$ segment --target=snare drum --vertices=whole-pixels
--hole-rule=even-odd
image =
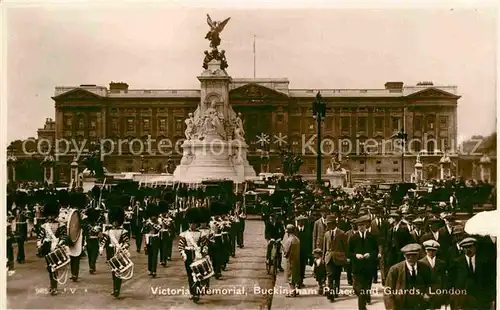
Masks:
[[[70,258],[67,252],[65,247],[58,247],[53,251],[46,255],[45,257],[52,271],[53,272],[65,266],[70,263]]]
[[[212,263],[209,257],[208,256],[194,262],[190,265],[191,270],[193,274],[195,281],[202,281],[208,279],[213,276],[215,275],[213,268]]]
[[[109,262],[112,272],[120,274],[121,273],[123,273],[129,269],[133,266],[133,263],[130,258],[125,252],[121,251],[117,252],[109,261]]]

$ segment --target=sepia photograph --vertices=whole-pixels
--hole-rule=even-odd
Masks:
[[[31,2],[9,1],[2,6],[3,27],[2,114],[6,126],[4,168],[6,309],[133,309],[426,310],[496,309],[498,212],[496,203],[497,155],[497,64],[498,10],[492,6],[363,7],[269,6],[257,3],[253,6],[176,4],[169,1],[136,2],[106,1]]]

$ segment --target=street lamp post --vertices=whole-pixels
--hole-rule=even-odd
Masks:
[[[317,122],[317,133],[318,137],[317,146],[317,182],[321,184],[322,178],[322,167],[321,160],[322,162],[321,141],[321,121],[325,119],[326,113],[326,104],[320,101],[322,98],[320,92],[318,91],[316,98],[312,105],[313,113],[313,117]]]
[[[368,153],[366,151],[365,147],[365,143],[363,142],[360,143],[361,149],[361,155],[363,155],[364,159],[364,178],[366,181],[367,177],[367,159]]]
[[[396,137],[396,138],[401,140],[402,151],[401,156],[401,181],[403,184],[405,180],[404,171],[404,161],[405,149],[406,143],[408,138],[406,133],[405,132],[403,127],[398,133]]]

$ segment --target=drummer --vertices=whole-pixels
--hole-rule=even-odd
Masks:
[[[110,204],[108,216],[109,221],[112,223],[112,227],[103,234],[103,238],[101,240],[99,253],[100,252],[101,255],[105,247],[106,250],[106,256],[107,262],[116,255],[118,248],[124,249],[129,253],[129,232],[123,228],[123,224],[125,215],[124,208],[117,205]],[[112,271],[113,286],[113,290],[111,294],[113,297],[118,298],[120,294],[122,280]],[[112,238],[119,244],[116,245],[113,243]]]
[[[40,229],[37,236],[37,246],[42,257],[46,257],[55,247],[64,245],[67,235],[67,231],[66,226],[60,224],[60,223],[57,219],[59,212],[59,207],[58,203],[54,197],[47,197],[43,211],[44,215],[47,219],[47,221]],[[50,284],[50,291],[51,295],[57,295],[57,287],[56,274],[52,273],[51,267],[49,262],[46,258],[47,269],[49,274]],[[51,237],[55,235],[55,239]]]
[[[83,242],[84,235],[82,230],[79,224],[74,227],[69,227],[70,235],[69,241],[69,251],[71,262],[70,261],[71,269],[71,277],[72,281],[77,282],[79,281],[80,258],[82,254]],[[79,193],[71,193],[69,200],[71,207],[77,210],[82,210],[86,203],[86,195]],[[70,238],[75,238],[72,236],[78,236],[78,240],[71,240]],[[81,213],[77,212],[78,216],[78,222],[81,222],[80,218],[80,214]],[[66,225],[69,225],[69,219],[67,219]]]
[[[198,228],[198,224],[200,221],[200,214],[199,209],[191,208],[186,211],[186,219],[189,224],[189,228],[185,231],[181,233],[179,237],[178,248],[184,261],[188,282],[190,294],[190,297],[196,304],[199,300],[200,292],[197,288],[199,283],[195,282],[192,273],[190,265],[194,262],[203,258],[208,252],[206,239]]]

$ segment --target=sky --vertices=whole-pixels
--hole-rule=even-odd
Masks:
[[[458,106],[459,141],[476,134],[487,135],[496,129],[496,98],[497,12],[488,8],[470,9],[296,9],[224,10],[218,9],[172,8],[157,3],[128,5],[107,3],[106,5],[41,5],[25,7],[10,7],[6,8],[7,92],[7,141],[35,136],[37,129],[43,127],[46,117],[54,118],[55,108],[53,99],[55,86],[76,86],[82,84],[93,84],[108,86],[111,81],[128,83],[131,89],[199,89],[199,82],[196,77],[202,72],[203,51],[208,49],[208,42],[204,37],[208,29],[206,14],[219,21],[231,17],[221,36],[229,65],[228,72],[232,77],[253,77],[253,39],[256,35],[257,78],[289,78],[291,88],[360,88],[364,89],[383,88],[386,81],[401,81],[408,85],[414,85],[420,81],[433,81],[435,85],[456,85],[461,96]]]

